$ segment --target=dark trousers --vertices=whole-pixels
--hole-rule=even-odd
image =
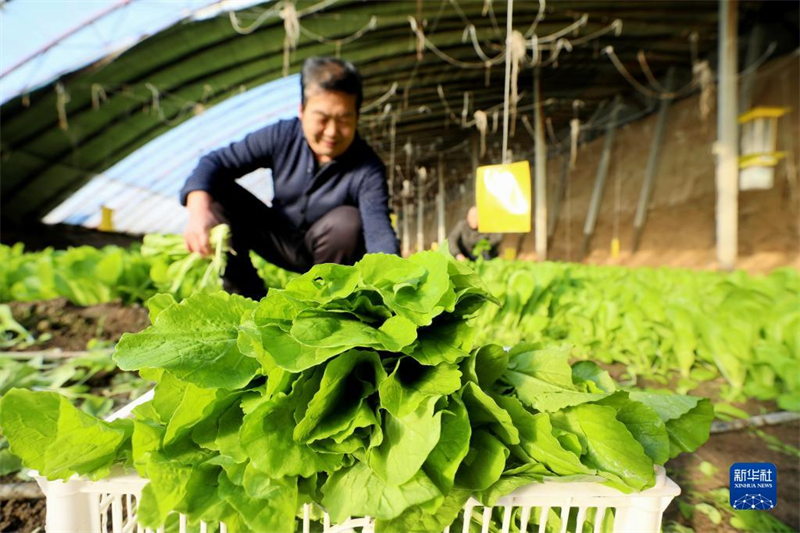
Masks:
[[[214,200],[213,209],[216,215],[231,227],[231,249],[222,283],[226,290],[256,299],[266,296],[265,282],[259,277],[249,257],[251,250],[269,262],[284,269],[302,273],[319,263],[355,264],[365,253],[361,216],[356,207],[345,205],[332,209],[306,229],[297,229],[277,210],[266,205],[237,183],[233,182],[212,193]]]

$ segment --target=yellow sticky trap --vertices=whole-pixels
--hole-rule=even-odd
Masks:
[[[523,233],[531,231],[531,189],[530,166],[528,160],[509,164],[493,165],[478,167],[476,183],[476,200],[478,211],[478,230],[483,233]]]
[[[398,228],[398,215],[394,213],[390,213],[390,222],[392,227],[395,231],[396,232]]]
[[[114,231],[113,222],[113,209],[103,206],[101,208],[101,221],[98,227],[98,230],[103,231]]]
[[[618,238],[613,238],[611,242],[611,252],[612,258],[617,259],[619,258],[620,252],[620,242]]]
[[[503,251],[503,257],[504,259],[512,261],[516,259],[516,249],[511,247],[506,247]]]

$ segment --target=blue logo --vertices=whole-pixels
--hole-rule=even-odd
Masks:
[[[773,509],[777,503],[777,467],[771,463],[734,463],[730,469],[730,505],[736,510],[766,510]]]

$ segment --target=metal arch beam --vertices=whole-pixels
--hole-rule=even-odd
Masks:
[[[120,158],[137,147],[137,143],[142,143],[166,131],[166,127],[160,123],[150,124],[144,124],[141,120],[137,123],[133,123],[137,131],[134,135],[127,136],[119,142],[112,140],[109,152],[104,150],[100,157],[90,158],[91,167],[87,167],[86,175],[90,175],[94,172],[101,171],[106,167],[105,163],[115,158]],[[169,76],[174,83],[163,87],[170,92],[176,92],[180,95],[188,96],[189,99],[196,99],[196,96],[192,97],[191,90],[199,94],[197,87],[207,80],[214,79],[215,72],[219,79],[227,79],[242,81],[249,72],[242,72],[246,67],[241,60],[244,58],[240,55],[234,56],[230,57],[235,60],[227,63],[223,74],[222,69],[217,69],[211,73],[212,78],[208,77],[209,72],[204,72],[198,76],[183,76],[179,79],[173,76],[167,71],[162,72],[159,76]],[[409,134],[417,131],[417,135],[426,142],[437,137],[444,137],[445,141],[444,146],[455,143],[455,139],[461,138],[465,134],[470,134],[467,130],[454,129],[448,132],[443,130],[443,122],[435,123],[442,120],[443,114],[438,114],[434,113],[427,116],[423,116],[410,122],[412,126],[408,127],[404,124],[398,125],[402,128],[402,132],[398,131],[401,135]],[[387,59],[390,55],[375,53],[375,39],[367,39],[355,42],[352,46],[355,52],[360,53],[363,58],[365,58],[362,70],[365,72],[369,71],[386,73],[385,64],[388,63]],[[626,38],[627,31],[619,38],[615,38],[614,43],[626,43],[619,47],[618,51],[625,61],[629,60],[627,56],[632,54],[631,50],[625,51],[625,47],[636,46],[650,35],[648,28],[641,24],[630,24],[625,27],[631,29],[633,36],[631,39]],[[387,13],[391,9],[397,13],[396,22],[390,29],[390,33],[394,32],[398,34],[397,38],[392,40],[398,43],[402,40],[406,46],[409,40],[408,35],[408,27],[404,13],[400,13],[403,9],[402,5],[394,4],[386,6]],[[581,59],[580,66],[573,69],[569,69],[569,56],[565,56],[559,69],[561,73],[573,70],[580,72],[587,67],[591,65],[590,50],[585,53],[576,49],[573,54],[573,60]],[[138,111],[142,103],[135,102],[131,106],[127,106],[128,110],[121,113],[118,121],[112,121],[100,127],[100,131],[105,133],[98,134],[98,138],[109,131],[104,129],[106,125],[116,129],[127,127],[132,123],[129,122],[131,110]],[[55,114],[49,106],[53,102],[52,93],[52,85],[42,90],[42,95],[48,94],[50,103],[40,97],[39,103],[34,103],[34,107],[39,106],[38,110],[31,110],[41,118],[48,117],[44,114],[46,110],[50,112],[52,117],[49,121],[51,125],[55,124]],[[451,10],[447,10],[442,20],[441,27],[446,28],[451,25],[458,28],[450,29],[447,34],[452,35],[457,33],[460,41],[460,33],[463,28],[463,23],[454,14]],[[473,60],[475,59],[473,51],[471,49],[471,43],[465,43],[455,42],[451,45],[444,45],[447,52],[453,55],[469,57]],[[563,4],[559,3],[558,6],[559,12],[569,8],[590,11],[595,8],[608,7],[608,3],[598,2],[587,3],[573,2],[568,2]],[[265,37],[269,37],[274,35],[276,39],[283,36],[283,31],[276,23],[259,30],[255,35],[263,34],[258,41],[262,43]],[[50,146],[54,147],[62,155],[67,157],[63,161],[70,161],[71,149],[69,143],[61,142],[57,143],[53,142]],[[672,47],[667,41],[660,41],[653,44],[656,50],[664,49],[669,50],[673,48],[676,52],[687,49],[685,43],[675,43],[681,45]],[[264,75],[264,70],[257,72],[250,71],[249,80],[245,83],[257,83],[261,81],[265,81],[269,77]],[[308,53],[313,50],[325,50],[325,45],[314,46],[314,44],[309,44],[303,43],[297,56],[299,58],[302,54]],[[435,96],[427,98],[432,95],[424,94],[420,100],[416,100],[413,92],[411,100],[413,102],[427,103],[433,107],[438,100]],[[474,19],[476,23],[482,22],[478,19],[481,5],[468,4],[472,9],[468,11],[468,16]],[[227,91],[221,91],[218,94],[219,100],[213,98],[209,99],[209,103],[214,103],[223,99],[235,93],[235,88]],[[623,91],[628,91],[629,89],[622,80],[615,80],[619,82],[603,90],[611,91],[615,89],[619,91],[621,86]],[[559,77],[558,86],[563,87],[574,82],[574,76],[568,75],[569,76]],[[625,14],[631,10],[627,7],[625,7],[621,4],[615,4],[622,6],[618,9],[610,9],[614,12],[614,16],[620,16],[625,19]],[[359,2],[350,2],[345,5],[344,3],[337,4],[337,6],[343,6],[348,9],[354,9],[364,5]],[[259,66],[264,64],[264,59],[260,58],[252,61],[248,59],[249,63],[253,65],[255,70]],[[33,150],[40,152],[44,152],[46,147],[42,142],[37,142]],[[12,107],[3,106],[3,119],[9,118]],[[278,63],[276,60],[274,69],[272,69],[270,76],[277,77],[279,70]],[[82,78],[78,77],[76,82],[81,83],[84,78],[87,84],[92,81],[99,78],[86,77]],[[562,116],[556,109],[552,115],[555,121],[561,120]],[[402,56],[413,61],[414,55],[413,51],[409,51]],[[705,40],[701,40],[700,47],[700,54],[706,53],[705,45]],[[657,67],[663,65],[658,61],[653,61],[654,72],[658,75]],[[477,79],[482,78],[483,70],[477,70],[473,79]],[[89,103],[88,94],[85,97],[84,105],[88,111],[90,102]],[[31,176],[25,167],[23,179],[27,180]],[[104,67],[104,73],[114,68],[114,64]],[[74,114],[70,114],[70,125],[72,125],[72,119],[79,120]],[[83,152],[82,157],[89,155],[84,149],[84,145],[79,148]],[[435,11],[439,7],[439,3],[435,3],[435,6],[431,8],[431,12]],[[88,141],[86,145],[90,146],[97,146],[96,142]],[[488,30],[488,25],[485,23],[480,31]],[[180,34],[183,36],[173,38],[173,43],[175,39],[184,39],[186,35]],[[38,129],[42,120],[37,120],[35,124]],[[153,39],[151,44],[157,42],[166,42],[162,39],[160,41]],[[426,51],[426,58],[432,56],[431,52]],[[533,2],[531,12],[535,11],[535,4]],[[658,35],[657,37],[667,37],[668,32],[663,35]],[[669,24],[664,24],[665,29],[669,30]],[[218,24],[215,28],[220,28],[225,24]],[[422,85],[424,86],[426,82],[423,75]],[[502,16],[503,10],[498,10],[498,14]],[[78,99],[74,97],[75,103],[81,103]],[[702,12],[704,8],[697,8],[698,12]],[[548,20],[555,20],[555,17],[548,17]],[[595,79],[588,82],[592,83],[600,80]],[[139,92],[140,95],[147,95],[148,93]],[[309,19],[308,24],[316,23]],[[233,70],[239,70],[238,76]],[[437,37],[434,37],[435,42],[439,42]],[[486,103],[491,101],[487,96]],[[389,25],[381,25],[382,29]],[[328,50],[330,51],[331,46],[327,45]],[[6,124],[4,119],[4,134]],[[4,171],[4,186],[6,176]],[[522,8],[524,4],[522,4],[517,7]],[[139,46],[137,48],[131,50],[140,50]],[[236,81],[230,83],[238,85]],[[714,16],[714,11],[711,11],[711,15]],[[591,100],[584,97],[587,102]],[[712,7],[717,7],[715,2]],[[652,58],[648,53],[648,59]],[[548,89],[551,87],[548,81]],[[4,152],[7,146],[3,146]],[[571,97],[582,97],[580,95]],[[39,199],[37,196],[36,200],[38,203]],[[679,56],[672,56],[677,59]],[[427,163],[421,160],[420,163]],[[709,25],[704,23],[704,27]],[[124,77],[119,78],[124,81]],[[31,99],[36,101],[36,97]],[[402,32],[403,37],[399,36]],[[368,49],[372,46],[373,50]],[[6,190],[4,190],[4,199]],[[7,177],[11,178],[11,174]],[[152,51],[152,48],[147,48]]]

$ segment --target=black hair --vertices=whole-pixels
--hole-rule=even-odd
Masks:
[[[311,57],[305,60],[301,73],[301,102],[304,106],[308,97],[307,90],[313,86],[329,91],[337,91],[356,96],[356,111],[359,111],[363,98],[362,81],[361,76],[356,67],[350,62],[335,58],[327,57]]]

